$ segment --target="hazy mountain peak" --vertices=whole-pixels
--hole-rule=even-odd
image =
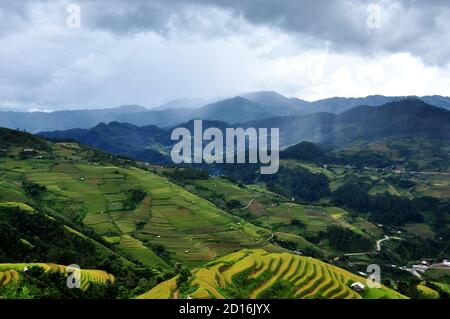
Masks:
[[[148,108],[138,105],[124,105],[116,108],[113,110],[123,113],[131,113],[144,112],[149,110]]]
[[[213,99],[197,98],[181,98],[179,99],[172,100],[152,109],[153,110],[157,111],[161,111],[171,109],[178,109],[183,108],[194,109],[203,107],[205,105],[217,101]]]
[[[288,98],[274,91],[255,91],[253,92],[249,92],[241,94],[239,95],[241,96],[248,99],[258,99],[263,98],[282,99],[286,99]]]
[[[256,92],[251,92],[243,94],[241,96],[251,101],[267,105],[286,106],[292,107],[293,106],[298,106],[299,101],[304,101],[299,99],[293,98],[295,99],[288,98],[276,92],[272,91],[260,91]]]

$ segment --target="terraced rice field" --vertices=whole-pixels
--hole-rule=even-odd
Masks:
[[[0,285],[8,284],[15,280],[20,280],[20,274],[24,268],[39,267],[47,271],[55,272],[59,272],[67,274],[68,267],[66,266],[48,263],[16,263],[12,264],[0,264]],[[113,283],[115,279],[113,275],[101,270],[81,269],[81,289],[87,289],[90,284],[105,284],[109,282]]]
[[[2,285],[6,285],[12,282],[19,280],[19,273],[15,270],[2,270],[4,271],[0,271],[0,286]]]
[[[81,159],[71,158],[67,159],[49,160],[10,160],[4,157],[0,161],[0,179],[6,183],[16,183],[10,197],[0,198],[0,202],[14,201],[23,191],[19,180],[25,178],[30,181],[45,186],[47,190],[40,204],[69,218],[83,223],[109,242],[114,244],[123,256],[146,265],[167,267],[166,263],[152,251],[152,245],[162,245],[167,250],[174,260],[179,260],[190,266],[198,266],[240,248],[263,248],[277,252],[278,248],[268,243],[270,231],[255,226],[220,209],[210,202],[199,197],[155,174],[135,168],[126,168],[109,165],[95,165]],[[129,206],[130,190],[141,188],[148,196],[134,207]],[[76,151],[71,150],[63,156],[74,156]]]
[[[223,255],[235,249],[241,245],[248,246],[263,246],[268,245],[260,235],[270,236],[267,232],[257,228],[220,210],[209,202],[188,192],[182,188],[160,178],[149,180],[137,175],[137,178],[141,178],[141,185],[145,185],[151,192],[150,216],[149,221],[137,234],[137,238],[141,239],[150,238],[153,243],[162,245],[175,253],[176,257],[189,263],[204,260],[211,260],[218,255]]]
[[[439,293],[433,289],[426,286],[422,284],[417,285],[417,289],[421,294],[427,298],[434,299],[440,298],[439,297]]]
[[[288,202],[279,204],[280,198],[275,196],[262,187],[255,185],[240,187],[225,179],[221,178],[211,178],[207,180],[199,180],[191,181],[187,188],[195,193],[212,198],[216,197],[223,198],[227,200],[238,200],[244,208],[245,206],[256,217],[263,227],[274,230],[274,232],[294,235],[307,236],[314,236],[328,227],[334,225],[350,229],[359,234],[365,236],[369,236],[377,238],[382,237],[382,231],[375,225],[367,221],[363,218],[350,218],[349,212],[341,208],[333,207],[302,205]],[[293,219],[297,219],[303,222],[307,226],[303,229],[292,224]],[[300,247],[304,247],[306,243],[302,243]],[[299,165],[293,161],[292,165]],[[322,169],[317,167],[318,170]]]
[[[191,181],[195,193],[200,193],[204,197],[210,197],[215,194],[220,194],[227,200],[237,200],[244,207],[251,201],[255,194],[250,189],[246,188],[242,188],[234,184],[227,180],[222,178],[215,177],[205,180],[195,180]]]
[[[364,220],[363,218],[357,218],[354,220],[349,220],[349,213],[344,209],[336,207],[328,207],[305,205],[290,203],[285,203],[274,207],[269,207],[265,208],[266,213],[262,215],[259,219],[262,223],[262,225],[282,232],[292,233],[304,236],[313,236],[321,231],[325,231],[327,227],[334,225],[350,229],[356,233],[365,236],[368,234],[375,237],[381,236],[381,233],[376,226]],[[303,230],[299,230],[299,228],[291,225],[292,219],[297,219],[303,222],[307,227]]]
[[[149,293],[139,296],[138,299],[171,299],[173,296],[176,290],[177,286],[176,281],[177,283],[177,278],[175,277],[162,283],[156,288],[152,289],[150,295]]]
[[[287,253],[269,253],[260,249],[255,250],[243,250],[229,255],[207,265],[206,267],[194,270],[194,275],[191,285],[193,292],[186,295],[176,293],[176,288],[173,281],[163,283],[138,298],[154,299],[177,295],[188,298],[216,298],[220,299],[237,298],[278,298],[301,299],[317,298],[338,299],[385,298],[405,298],[401,295],[387,287],[375,288],[366,288],[361,294],[350,288],[351,283],[360,282],[365,284],[366,280],[347,271],[310,257],[299,256]]]

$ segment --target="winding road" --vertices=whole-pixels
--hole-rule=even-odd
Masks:
[[[377,241],[376,244],[376,251],[379,252],[381,251],[381,244],[384,240],[385,241],[393,239],[398,240],[402,240],[401,238],[397,237],[390,237],[386,235],[385,236],[384,238]],[[344,255],[347,256],[355,256],[372,254],[374,252],[372,251],[370,252],[350,253]]]
[[[401,238],[397,237],[391,237],[384,235],[386,236],[382,239],[377,241],[376,244],[376,249],[377,251],[381,251],[381,243],[384,241],[393,239],[397,240],[401,240]]]

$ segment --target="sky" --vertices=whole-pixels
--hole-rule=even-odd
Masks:
[[[101,108],[135,104],[154,107],[173,99],[227,97],[245,92],[269,90],[291,97],[313,100],[336,96],[357,97],[375,94],[392,95],[450,95],[450,1],[446,0],[314,0],[85,0],[26,0],[16,1],[0,0],[0,109],[25,110],[47,110]]]

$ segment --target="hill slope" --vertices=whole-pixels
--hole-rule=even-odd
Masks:
[[[371,289],[367,287],[360,294],[350,288],[351,283],[360,282],[365,284],[366,280],[347,271],[312,258],[299,256],[286,253],[278,254],[270,254],[262,250],[242,250],[219,259],[201,268],[194,270],[192,278],[188,285],[178,290],[176,279],[164,282],[138,298],[143,299],[174,298],[172,297],[201,299],[208,298],[249,298],[253,299],[260,298],[269,299],[273,298],[294,299],[320,298],[333,299],[353,299],[404,298],[403,296],[390,289],[383,286]]]
[[[38,156],[24,158],[19,156],[23,148],[19,146],[10,147],[4,156],[0,156],[0,187],[9,191],[0,193],[0,203],[15,201],[31,203],[44,210],[48,210],[92,230],[124,256],[148,266],[166,266],[166,261],[182,261],[187,264],[199,264],[243,247],[261,247],[277,249],[266,241],[270,235],[269,231],[254,226],[218,208],[210,202],[197,196],[142,167],[138,168],[136,163],[122,159],[90,149],[83,148],[74,143],[49,143],[49,151],[40,151]],[[159,251],[160,256],[165,256],[165,261],[153,251]]]
[[[15,281],[19,281],[21,278],[21,274],[23,271],[23,269],[29,269],[33,267],[41,268],[46,272],[58,272],[63,274],[67,274],[68,270],[67,266],[49,263],[0,263],[0,285],[5,285]],[[114,276],[104,271],[91,269],[80,269],[81,289],[85,290],[92,284],[99,284],[114,283],[115,279]]]
[[[296,144],[302,141],[340,145],[347,145],[357,141],[372,141],[383,138],[390,137],[413,136],[419,135],[441,140],[450,140],[450,111],[435,107],[416,99],[407,99],[377,107],[363,106],[357,107],[338,115],[327,113],[319,113],[303,116],[281,117],[250,122],[245,124],[246,127],[280,127],[280,145],[285,146]]]

